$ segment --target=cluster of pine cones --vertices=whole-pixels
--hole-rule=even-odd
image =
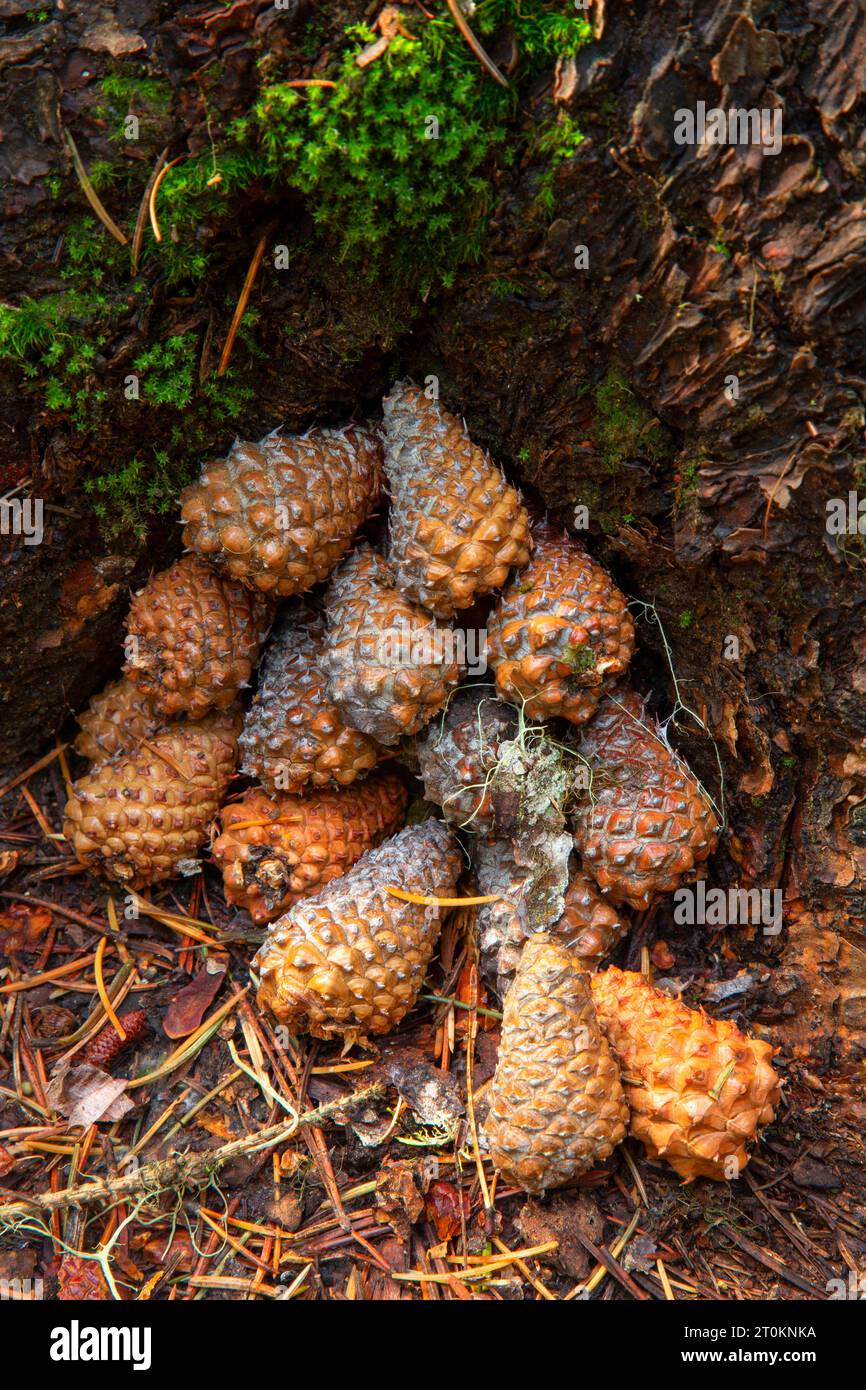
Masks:
[[[504,1000],[502,1040],[484,1133],[502,1176],[531,1192],[562,1184],[608,1157],[627,1129],[684,1176],[734,1177],[748,1160],[746,1145],[772,1116],[779,1089],[769,1047],[660,993],[642,976],[597,967],[629,930],[628,909],[642,909],[692,875],[714,848],[719,826],[702,787],[624,681],[635,644],[626,598],[580,544],[528,508],[462,424],[419,388],[403,381],[384,401],[384,423],[237,442],[225,460],[209,463],[180,499],[187,553],[134,597],[129,614],[123,676],[94,699],[81,717],[76,749],[92,766],[76,783],[66,809],[65,833],[81,862],[108,880],[135,890],[198,869],[205,844],[223,874],[226,899],[267,929],[253,965],[260,1003],[293,1030],[349,1044],[394,1030],[418,998],[448,902],[458,894],[468,849],[481,904],[476,943],[484,979]],[[465,681],[454,624],[459,616],[487,630],[487,661],[496,685]],[[409,765],[440,812],[406,825]],[[378,548],[358,534],[374,535],[384,490],[389,498],[387,537]],[[254,780],[252,789],[225,800],[237,771]],[[241,697],[257,666],[257,692],[245,711]]]

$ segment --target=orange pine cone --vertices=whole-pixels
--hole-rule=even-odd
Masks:
[[[640,696],[627,690],[607,697],[581,739],[580,750],[592,769],[592,787],[575,814],[575,841],[583,864],[612,902],[625,902],[638,909],[647,908],[656,896],[673,890],[714,851],[719,825],[706,793],[685,762],[669,748],[655,720],[644,712]]]
[[[622,1068],[631,1115],[630,1132],[644,1143],[650,1157],[664,1159],[687,1181],[702,1175],[720,1181],[739,1177],[749,1160],[747,1145],[757,1138],[761,1127],[771,1122],[780,1096],[780,1080],[772,1065],[773,1047],[743,1034],[732,1022],[714,1019],[660,992],[641,975],[610,967],[592,977],[591,989],[599,1020]]]
[[[273,617],[272,603],[219,573],[192,553],[151,578],[132,601],[127,626],[127,662],[123,671],[164,715],[200,718],[214,708],[226,709],[248,681]]]
[[[223,832],[213,844],[212,856],[222,870],[227,901],[247,909],[256,922],[270,922],[300,899],[316,893],[328,883],[346,873],[361,855],[397,831],[403,820],[407,801],[406,787],[399,775],[388,771],[341,790],[317,790],[306,795],[269,797],[261,790],[253,790],[241,800],[224,807],[220,815]]]
[[[534,554],[528,565],[513,578],[491,614],[488,627],[488,657],[501,698],[525,707],[526,717],[544,719],[560,716],[576,724],[584,723],[596,710],[603,687],[617,679],[627,670],[634,648],[634,625],[624,597],[605,570],[565,533],[545,520],[533,525]]]

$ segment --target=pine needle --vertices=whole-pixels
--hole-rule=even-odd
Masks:
[[[70,150],[75,171],[85,196],[99,219],[114,238],[122,245],[127,245],[129,239],[117,225],[105,208],[98,196],[81,158],[72,136],[69,131],[64,129],[64,135]]]

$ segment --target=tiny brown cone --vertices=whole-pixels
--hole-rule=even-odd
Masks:
[[[157,710],[152,700],[128,677],[123,677],[107,685],[102,691],[92,696],[88,706],[79,717],[79,732],[74,743],[76,752],[97,766],[120,753],[132,753],[144,737],[150,737],[165,726],[165,718]]]
[[[393,772],[386,772],[344,789],[315,790],[303,796],[279,795],[273,799],[259,788],[221,810],[222,833],[212,847],[213,858],[222,870],[226,897],[231,904],[247,909],[256,922],[270,922],[300,899],[313,894],[349,870],[361,855],[398,830],[404,819],[407,797],[405,783]]]
[[[573,952],[544,933],[536,933],[524,946],[518,970],[505,1002],[499,1057],[491,1086],[489,1115],[484,1126],[493,1163],[505,1180],[534,1194],[559,1187],[606,1160],[624,1137],[628,1114],[617,1065],[595,1017],[587,975]]]
[[[132,601],[127,628],[125,673],[165,716],[185,715],[193,719],[201,718],[212,709],[227,709],[250,677],[274,614],[271,603],[221,575],[196,555],[185,555],[171,567],[153,576]]]
[[[773,1046],[749,1037],[728,1021],[714,1019],[655,989],[643,975],[611,967],[592,977],[592,992],[599,1019],[622,1068],[631,1115],[630,1133],[642,1141],[651,1157],[665,1160],[687,1181],[702,1176],[722,1181],[739,1177],[749,1160],[747,1145],[757,1137],[761,1127],[772,1121],[780,1093],[780,1080],[772,1065]]]
[[[580,725],[593,715],[604,687],[619,678],[627,669],[634,649],[634,625],[624,597],[608,574],[577,542],[546,520],[533,524],[534,553],[528,565],[514,576],[492,612],[488,627],[488,657],[501,698],[523,707],[528,719],[561,717]]]
[[[79,859],[103,877],[135,889],[176,876],[194,865],[236,765],[239,718],[233,711],[223,711],[197,723],[175,723],[141,743],[134,753],[121,753],[76,781],[65,809],[64,833]]]
[[[325,579],[350,546],[354,535],[377,504],[381,487],[382,443],[377,430],[352,426],[339,430],[316,428],[301,437],[274,432],[257,443],[237,442],[225,459],[206,463],[199,481],[185,489],[181,496],[181,517],[185,524],[184,542],[230,577],[278,598],[303,593]]]
[[[453,897],[464,860],[452,833],[442,823],[430,820],[408,828],[363,856],[348,873],[328,884],[317,896],[299,902],[273,924],[252,965],[260,980],[258,1000],[294,1032],[306,1031],[320,1038],[343,1038],[344,1046],[392,1031],[415,1003],[438,938],[443,908],[406,902],[386,891],[391,886],[433,897]]]
[[[575,812],[574,839],[584,865],[610,900],[644,910],[659,895],[673,890],[714,852],[719,826],[708,796],[685,762],[668,746],[656,721],[644,711],[640,696],[626,690],[607,697],[581,739],[580,751],[592,770],[591,789]]]

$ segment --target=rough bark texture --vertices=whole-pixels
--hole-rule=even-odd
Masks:
[[[714,861],[714,882],[785,889],[783,936],[738,942],[740,957],[774,964],[758,1017],[789,1050],[817,1065],[848,1070],[866,1054],[866,597],[862,550],[837,548],[825,525],[825,501],[856,487],[864,440],[866,241],[864,101],[866,24],[863,4],[840,0],[748,5],[716,0],[611,0],[595,7],[596,42],[579,54],[567,104],[588,139],[557,171],[553,217],[538,215],[539,165],[525,160],[502,176],[482,262],[464,269],[452,291],[415,303],[407,290],[350,275],[309,232],[309,216],[295,197],[251,199],[244,224],[212,229],[221,257],[219,295],[176,311],[219,342],[226,330],[225,285],[238,292],[257,238],[270,220],[300,248],[288,274],[263,276],[255,295],[268,355],[259,369],[255,405],[210,441],[215,451],[278,424],[336,423],[375,403],[397,375],[439,376],[443,402],[464,415],[473,436],[566,522],[580,503],[589,507],[589,543],[631,597],[656,605],[683,700],[704,716],[720,750],[729,830]],[[120,55],[138,54],[179,93],[160,143],[178,152],[207,144],[205,113],[189,75],[218,60],[225,109],[242,109],[256,83],[256,56],[292,63],[292,31],[309,10],[302,1],[284,11],[250,0],[217,10],[143,0],[77,4],[34,23],[32,0],[0,0],[9,33],[0,42],[0,100],[3,104],[4,301],[53,288],[57,238],[80,197],[60,128],[71,129],[87,161],[97,158],[106,138],[90,114],[92,78]],[[84,437],[37,409],[12,372],[0,381],[0,407],[9,425],[0,453],[4,489],[32,477],[32,492],[54,506],[42,546],[7,541],[0,577],[0,751],[7,762],[40,746],[116,665],[128,587],[179,544],[172,520],[155,526],[146,544],[101,541],[79,488],[83,476],[136,432],[159,436],[159,411],[131,419],[121,404],[96,433]],[[784,109],[784,140],[776,157],[753,147],[676,145],[673,111],[706,105]],[[638,438],[625,458],[608,447],[598,387],[618,372],[630,402],[666,429],[670,450],[652,455]],[[638,679],[668,714],[675,691],[657,624],[641,622]],[[677,741],[718,799],[721,790],[713,745],[682,721]],[[136,319],[105,351],[98,370],[113,390],[146,326]],[[42,180],[53,171],[63,178],[63,197],[51,201]],[[575,247],[588,248],[589,268],[575,268]],[[725,659],[727,637],[739,639],[739,659]],[[537,93],[550,109],[551,72]]]

